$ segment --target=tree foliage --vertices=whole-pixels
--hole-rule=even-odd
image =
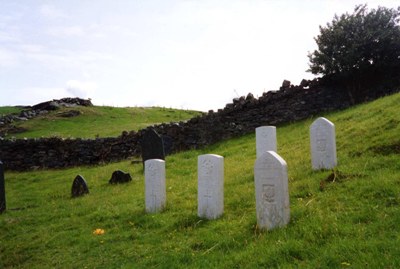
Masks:
[[[369,11],[366,5],[360,5],[355,7],[354,11],[351,15],[347,13],[340,16],[335,15],[333,21],[324,27],[320,26],[320,33],[315,39],[318,49],[308,55],[309,59],[309,71],[315,74],[319,74],[333,76],[340,79],[350,85],[353,91],[366,86],[362,81],[368,81],[369,85],[373,82],[377,83],[388,78],[400,77],[400,7],[393,9],[382,7]]]

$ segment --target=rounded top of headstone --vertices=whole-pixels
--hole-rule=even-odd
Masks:
[[[280,155],[273,151],[268,151],[264,153],[259,157],[257,158],[256,163],[256,167],[260,165],[265,167],[265,163],[276,165],[287,166],[287,164],[286,162]]]
[[[165,161],[161,159],[149,159],[145,161],[145,164],[149,162],[166,163],[165,162]]]
[[[81,180],[85,181],[84,177],[82,175],[78,174],[75,178],[75,180]]]
[[[313,127],[315,125],[321,125],[330,126],[334,126],[334,124],[330,121],[327,119],[323,117],[321,117],[317,118],[312,124],[311,127]]]
[[[256,130],[271,129],[276,129],[276,126],[260,126],[256,128]]]
[[[213,158],[220,159],[224,157],[219,155],[213,154],[202,154],[204,155],[200,155],[198,156],[199,160],[201,158]]]

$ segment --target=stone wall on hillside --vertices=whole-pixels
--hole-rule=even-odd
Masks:
[[[296,121],[317,115],[322,112],[346,108],[351,105],[348,97],[342,91],[334,90],[324,86],[317,80],[303,81],[300,86],[286,85],[276,92],[267,92],[258,98],[254,98],[252,94],[237,99],[216,112],[212,111],[184,122],[172,123],[166,123],[148,127],[153,128],[169,142],[169,152],[175,152],[183,150],[199,148],[226,139],[253,132],[256,127],[267,125],[277,125]],[[0,158],[7,169],[16,170],[28,170],[38,168],[56,168],[103,163],[121,160],[134,156],[141,156],[140,141],[146,129],[136,132],[123,132],[121,136],[112,138],[84,139],[71,139],[49,138],[36,139],[0,140]]]

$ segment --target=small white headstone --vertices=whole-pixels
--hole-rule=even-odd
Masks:
[[[255,185],[256,202],[257,224],[260,229],[265,229],[269,230],[287,225],[290,218],[290,211],[289,198],[288,183],[287,164],[275,151],[267,151],[257,159],[254,167]]]
[[[159,212],[165,207],[166,201],[166,184],[165,161],[158,159],[151,159],[146,161],[145,162],[145,202],[146,212],[151,213]]]
[[[325,118],[320,117],[311,124],[310,129],[310,139],[311,151],[312,167],[314,170],[325,169],[333,169],[337,165],[336,146],[335,132],[335,128],[334,124]]]
[[[277,152],[277,146],[276,127],[274,126],[263,126],[256,128],[256,154],[257,158],[261,156],[264,153],[268,151],[273,151]]]
[[[224,206],[224,159],[222,156],[211,154],[207,154],[198,156],[198,216],[203,218],[210,219],[215,219],[223,214]]]

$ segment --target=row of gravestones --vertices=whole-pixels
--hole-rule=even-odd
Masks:
[[[257,224],[260,229],[271,229],[284,226],[289,222],[290,216],[287,164],[277,153],[276,126],[264,126],[256,129],[256,144],[257,158],[254,169]],[[218,155],[210,154],[198,156],[198,216],[207,219],[215,219],[221,216],[224,210],[224,158]],[[336,165],[336,153],[335,130],[333,123],[324,118],[319,118],[310,126],[310,140],[312,159],[312,166],[314,170],[323,169],[333,169]],[[160,212],[166,205],[165,161],[160,159],[149,159],[144,162],[145,170],[145,202],[146,212],[151,213]]]
[[[312,167],[314,170],[325,169],[333,169],[337,164],[336,144],[335,131],[335,125],[324,117],[320,117],[313,122],[310,127],[310,139],[311,155]],[[267,151],[272,151],[277,152],[277,148],[276,127],[272,126],[265,126],[256,128],[256,144],[257,158]]]
[[[289,221],[290,216],[288,182],[287,164],[277,153],[276,126],[264,126],[256,129],[256,147],[257,157],[254,168],[257,223],[260,229],[271,229],[286,225]],[[215,219],[223,215],[224,205],[224,158],[218,155],[210,154],[198,156],[198,217],[210,219]],[[333,123],[324,118],[319,118],[310,126],[310,140],[313,169],[330,169],[336,166],[336,153],[335,130]],[[165,161],[160,159],[149,159],[144,161],[145,181],[145,202],[146,212],[153,213],[161,211],[165,206],[166,202]],[[75,179],[72,186],[72,198],[89,193],[87,184],[83,177],[79,175]],[[110,184],[128,182],[132,180],[129,174],[116,170],[109,181]],[[5,196],[3,167],[0,161],[0,206],[1,212],[5,210]]]
[[[320,117],[310,126],[310,135],[312,162],[313,169],[330,169],[336,166],[336,153],[335,130],[334,124],[325,118]],[[149,129],[144,134],[141,142],[143,166],[145,161],[152,159],[160,159],[165,160],[165,153],[171,145],[169,145],[172,141],[166,141],[166,137],[162,137],[153,129]],[[257,157],[269,150],[277,152],[276,126],[263,126],[256,129],[257,151]]]

